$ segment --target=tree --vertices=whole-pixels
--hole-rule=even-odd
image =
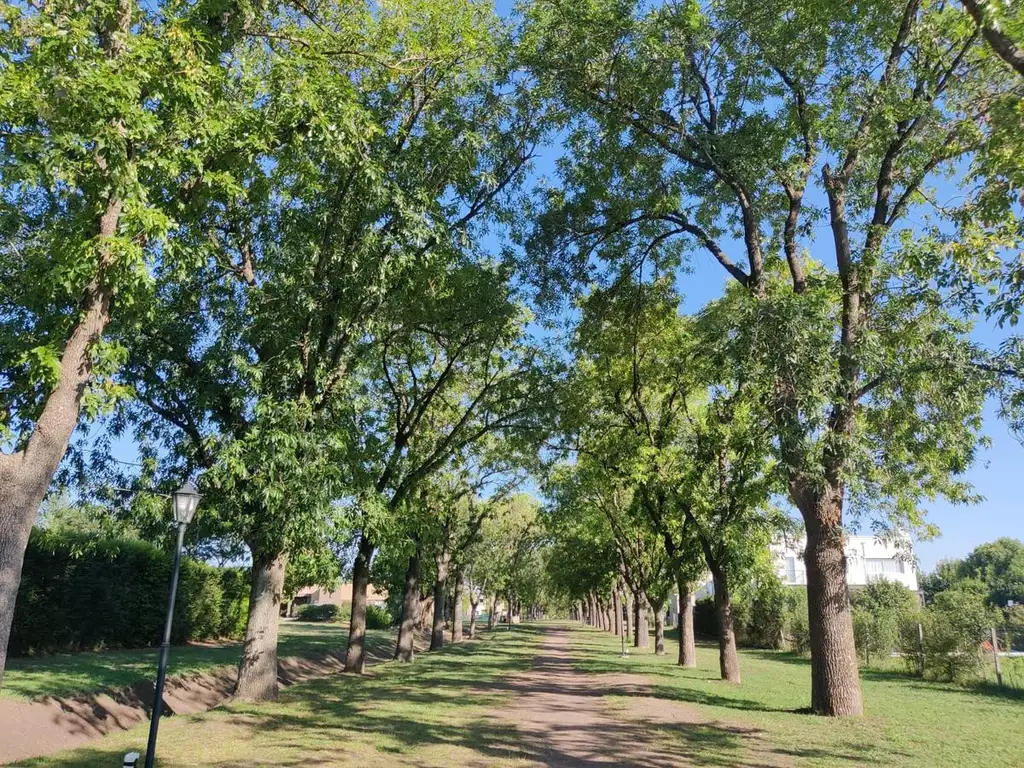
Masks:
[[[819,0],[757,2],[738,0],[707,5],[594,3],[537,3],[528,8],[524,32],[535,74],[565,106],[568,158],[558,187],[546,191],[545,209],[528,241],[531,263],[548,288],[541,296],[607,261],[634,267],[652,258],[671,266],[688,252],[707,252],[728,274],[733,338],[745,348],[746,380],[761,388],[790,499],[804,518],[812,658],[812,710],[823,715],[859,715],[862,708],[845,571],[843,512],[869,513],[890,525],[921,525],[920,498],[936,493],[968,501],[967,489],[953,479],[972,459],[986,380],[971,363],[976,359],[962,320],[946,312],[934,271],[913,272],[922,255],[942,253],[943,225],[936,223],[910,248],[909,213],[920,213],[933,173],[971,156],[984,143],[987,97],[1007,86],[981,52],[972,22],[955,8],[925,0],[857,5]],[[813,221],[822,216],[830,222],[831,242],[817,240]],[[971,243],[988,254],[999,245],[984,235]],[[801,251],[802,244],[820,253],[821,267]],[[947,212],[933,207],[926,214],[941,222]]]
[[[0,676],[3,668],[24,553],[30,528],[81,417],[93,418],[123,392],[113,377],[124,356],[124,349],[104,335],[116,312],[127,319],[152,288],[154,263],[174,261],[174,252],[164,244],[176,221],[157,203],[161,193],[196,182],[195,168],[224,108],[225,68],[219,63],[236,42],[241,10],[172,2],[140,5],[130,0],[105,0],[86,4],[59,2],[40,4],[4,3],[0,8],[0,60],[0,155],[0,239],[0,379],[3,383],[0,423],[0,585]]]
[[[934,572],[925,576],[921,581],[926,601],[931,604],[939,593],[958,587],[964,580],[985,586],[988,603],[995,607],[1005,607],[1011,600],[1016,604],[1024,604],[1024,545],[1017,539],[1005,537],[980,545],[970,552],[964,559],[939,561]]]
[[[323,3],[301,9],[279,8],[246,29],[251,44],[237,61],[235,111],[202,184],[171,204],[183,209],[173,245],[191,258],[187,273],[161,273],[150,324],[128,367],[139,406],[131,415],[137,431],[170,453],[181,466],[205,468],[204,489],[236,537],[246,542],[252,554],[254,591],[237,692],[256,700],[275,696],[276,612],[288,552],[319,542],[333,502],[341,498],[364,534],[357,543],[349,668],[361,671],[367,574],[375,546],[365,522],[389,515],[432,462],[429,458],[393,483],[392,471],[370,478],[361,456],[380,447],[363,441],[365,422],[373,422],[373,395],[364,391],[368,368],[375,366],[396,328],[411,334],[412,308],[423,309],[425,301],[450,292],[460,280],[497,277],[495,264],[478,266],[477,228],[497,220],[530,156],[538,121],[517,110],[522,94],[506,85],[507,50],[495,16],[476,5],[407,1],[387,5]],[[395,446],[394,462],[403,459],[412,433],[404,430]]]

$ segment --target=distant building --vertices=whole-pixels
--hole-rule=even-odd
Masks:
[[[345,605],[350,606],[352,601],[353,587],[352,583],[344,583],[337,586],[336,590],[330,590],[320,586],[304,587],[297,592],[292,603],[292,610],[302,605],[314,605],[333,604],[341,607]],[[367,591],[367,597],[368,605],[385,606],[387,599],[387,593],[376,591],[371,584]]]
[[[847,536],[846,541],[847,581],[848,587],[861,587],[880,580],[894,581],[902,584],[912,591],[918,592],[917,572],[910,543],[905,541],[898,545],[894,542],[882,540],[873,536]],[[795,586],[806,586],[806,573],[804,563],[805,538],[772,544],[771,550],[778,574],[784,584]]]
[[[915,593],[919,590],[916,566],[910,542],[905,540],[899,543],[882,540],[873,536],[846,536],[847,586],[855,589],[877,581],[886,580],[900,583]],[[777,573],[784,585],[797,587],[807,585],[804,559],[805,537],[780,541],[770,546]],[[695,600],[713,597],[714,593],[713,583],[709,573],[695,591]],[[678,594],[673,594],[670,599],[668,615],[669,625],[676,625],[678,614]]]

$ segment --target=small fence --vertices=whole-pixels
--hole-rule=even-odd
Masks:
[[[901,626],[899,648],[882,658],[877,654],[872,658],[868,643],[858,642],[858,650],[866,667],[877,669],[892,670],[902,666],[906,672],[929,679],[990,686],[1009,691],[1024,693],[1024,625],[1012,624],[990,627],[983,630],[966,630],[932,621],[928,626],[915,622]]]

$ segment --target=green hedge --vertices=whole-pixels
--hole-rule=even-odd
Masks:
[[[303,605],[299,608],[298,615],[298,619],[302,621],[317,622],[329,622],[338,620],[341,614],[340,607],[334,604],[326,603],[328,604],[311,604]]]
[[[12,656],[36,653],[142,647],[159,644],[164,626],[173,555],[142,541],[108,539],[100,540],[85,536],[36,530],[32,532],[26,553],[9,647]],[[248,603],[248,573],[242,569],[222,569],[184,558],[176,603],[172,642],[237,636],[244,628]]]
[[[366,611],[366,623],[368,629],[387,629],[391,627],[393,623],[393,617],[386,607],[380,606],[368,605]]]

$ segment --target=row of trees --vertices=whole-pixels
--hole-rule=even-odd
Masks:
[[[922,525],[925,498],[971,499],[959,476],[978,446],[981,404],[996,374],[1015,375],[1022,345],[1011,342],[996,357],[973,345],[967,332],[981,310],[1014,321],[1020,305],[1020,267],[1000,259],[1021,240],[1019,19],[987,4],[880,0],[718,0],[706,4],[549,0],[523,3],[514,22],[465,0],[308,3],[64,1],[0,4],[0,372],[4,453],[0,457],[0,647],[5,648],[28,533],[80,420],[111,413],[106,435],[64,465],[93,480],[115,438],[133,436],[143,455],[136,488],[166,487],[201,472],[207,512],[192,534],[207,548],[246,546],[254,568],[238,695],[265,699],[276,690],[276,619],[289,557],[319,562],[352,548],[354,590],[348,669],[362,670],[366,588],[378,558],[411,604],[422,583],[447,584],[482,521],[481,498],[546,449],[550,542],[580,568],[562,575],[564,590],[605,592],[619,579],[657,613],[673,583],[685,594],[697,568],[709,567],[716,584],[724,677],[739,680],[728,598],[780,518],[771,502],[781,493],[800,511],[806,529],[813,710],[837,716],[861,712],[842,540],[849,510],[902,529]],[[723,296],[692,317],[679,318],[675,276],[698,253],[721,265],[730,282]],[[533,321],[574,324],[572,397],[560,394],[565,360]],[[557,141],[562,156],[553,176],[527,179],[531,161],[544,141]],[[140,499],[129,510],[139,531],[159,529],[157,504]],[[958,173],[954,206],[931,187],[945,170]],[[1003,410],[1016,424],[1022,397],[1009,388]]]
[[[526,334],[527,312],[506,262],[483,246],[482,235],[507,221],[541,129],[533,94],[514,80],[508,29],[488,9],[462,2],[326,3],[302,4],[102,1],[3,5],[0,103],[4,240],[0,258],[4,443],[12,449],[0,462],[0,645],[5,649],[27,534],[80,418],[110,414],[100,441],[86,440],[69,464],[89,491],[97,489],[110,443],[127,434],[141,447],[141,466],[118,474],[116,485],[160,489],[200,472],[205,508],[191,534],[200,550],[247,548],[252,564],[252,584],[237,695],[254,701],[275,695],[277,619],[290,555],[319,573],[350,546],[356,550],[348,669],[361,672],[369,566],[380,548],[409,566],[432,552],[440,591],[457,556],[473,546],[488,514],[476,494],[537,436],[558,369],[550,354]],[[161,504],[142,496],[122,510],[144,534],[167,530]]]

